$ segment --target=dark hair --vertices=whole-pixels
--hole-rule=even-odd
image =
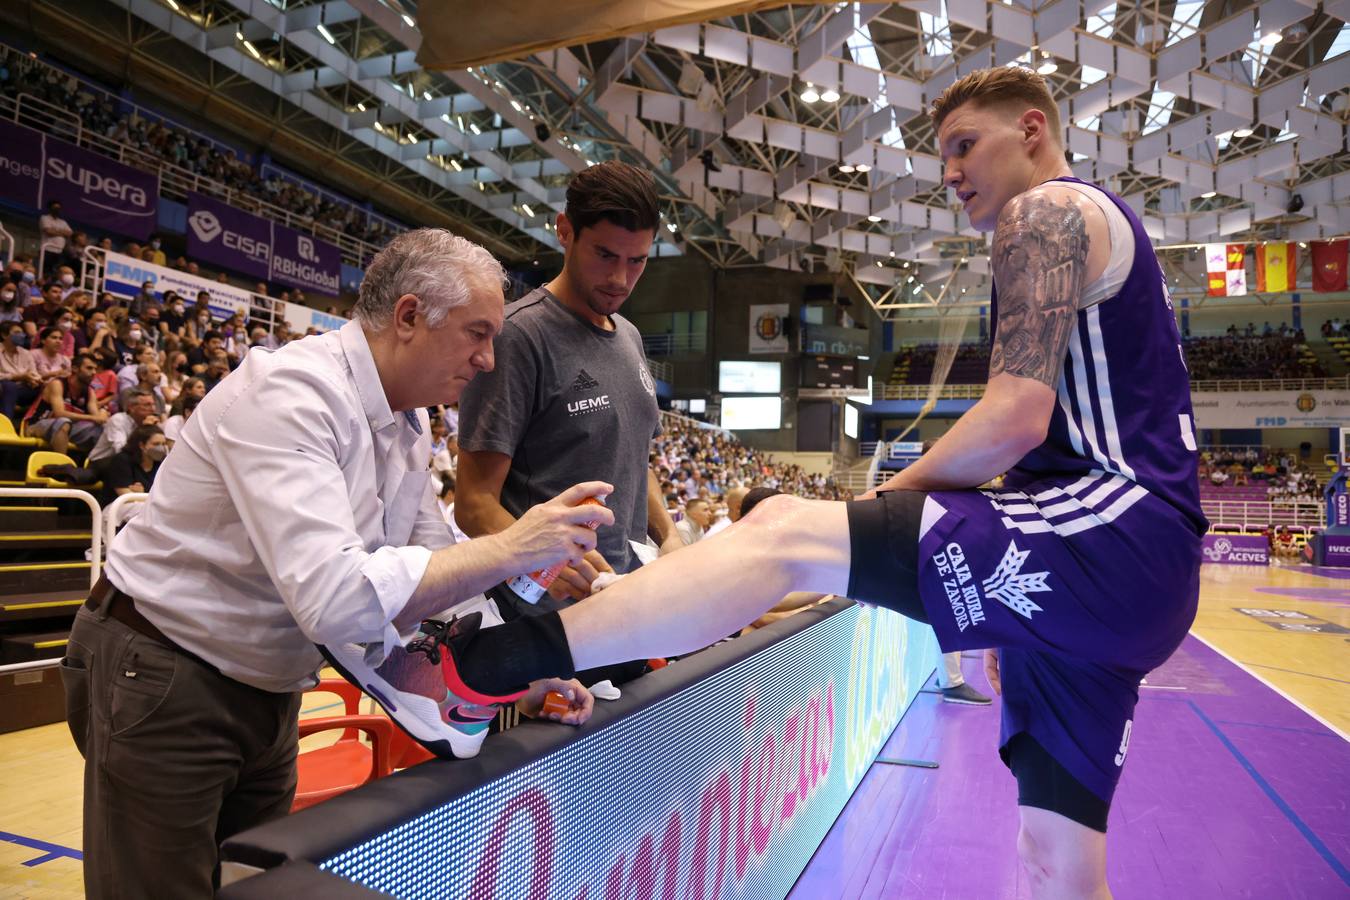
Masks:
[[[163,434],[162,428],[156,425],[141,425],[131,430],[123,451],[137,460],[143,448],[150,438],[157,434]]]
[[[776,489],[765,487],[756,487],[749,490],[741,503],[741,518],[747,516],[754,507],[764,500],[770,497],[783,493]]]
[[[193,411],[203,399],[194,395],[186,395],[181,402],[181,414],[185,416],[189,412]]]
[[[120,361],[120,356],[116,351],[106,347],[102,347],[95,351],[82,351],[77,356],[76,361],[78,362],[83,355],[87,354],[94,358],[98,366],[102,369],[111,369],[117,366]]]
[[[204,343],[213,339],[217,339],[224,340],[222,333],[218,331],[213,330],[205,333],[203,337],[202,342]]]
[[[61,329],[54,326],[49,326],[41,330],[39,337],[40,342],[45,342],[47,338],[54,334],[61,334]]]
[[[449,473],[445,473],[441,475],[442,481],[442,485],[438,496],[443,497],[446,493],[455,491],[456,487],[456,483],[454,477]]]
[[[649,171],[616,160],[609,160],[587,168],[574,175],[567,188],[565,214],[576,234],[603,221],[609,221],[629,231],[656,230],[659,224],[659,208],[655,180]]]

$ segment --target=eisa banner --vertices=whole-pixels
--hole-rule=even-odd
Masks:
[[[337,247],[279,224],[236,208],[196,192],[189,194],[188,215],[188,252],[193,258],[210,262],[251,277],[336,297],[340,291],[341,254]]]
[[[395,897],[475,898],[695,900],[786,897],[903,713],[937,663],[937,649],[930,628],[887,611],[851,606],[691,684],[688,688],[384,833],[366,839],[318,863],[320,868]]]
[[[10,201],[31,207],[45,207],[53,201],[61,202],[63,219],[143,240],[154,230],[158,207],[159,176],[147,173],[24,126],[7,121],[0,145],[0,194]]]

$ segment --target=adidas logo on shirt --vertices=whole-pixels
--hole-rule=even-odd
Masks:
[[[582,368],[570,388],[574,391],[579,391],[588,390],[599,387],[599,383]]]

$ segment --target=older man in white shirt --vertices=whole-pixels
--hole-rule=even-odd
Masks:
[[[205,897],[217,879],[217,844],[227,836],[289,811],[296,783],[297,719],[302,691],[314,685],[323,660],[316,645],[363,645],[374,666],[425,618],[455,607],[511,576],[584,555],[596,545],[588,520],[611,524],[609,510],[575,504],[613,489],[602,483],[582,484],[531,510],[507,531],[461,545],[453,544],[430,485],[427,406],[455,402],[465,382],[493,366],[493,339],[503,323],[503,268],[486,250],[444,231],[424,229],[398,236],[370,265],[360,291],[356,320],[336,331],[268,353],[249,354],[236,372],[205,398],[184,427],[144,509],[112,542],[104,576],[76,618],[63,666],[70,729],[85,759],[84,868],[88,897]],[[546,690],[562,690],[575,700],[565,721],[584,721],[593,702],[579,684],[550,679],[537,683],[520,701],[526,714],[537,712]],[[430,727],[460,755],[472,755],[487,727],[470,732],[432,702]]]

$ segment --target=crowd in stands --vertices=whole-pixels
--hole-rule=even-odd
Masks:
[[[822,499],[851,499],[853,495],[824,475],[808,473],[799,466],[774,462],[770,454],[742,445],[728,432],[699,426],[688,420],[673,416],[665,416],[663,434],[652,442],[650,465],[660,481],[667,506],[672,512],[682,512],[694,500],[704,500],[711,508],[712,522],[726,513],[725,494],[735,487],[752,488],[763,487],[803,497]]]
[[[1233,325],[1225,336],[1192,338],[1185,342],[1184,349],[1191,380],[1228,379],[1244,378],[1251,379],[1305,378],[1325,377],[1327,373],[1316,359],[1306,352],[1306,339],[1302,330],[1291,331],[1282,323],[1278,332],[1266,324],[1267,333],[1258,334],[1250,323],[1242,333]]]
[[[1213,488],[1265,486],[1269,502],[1280,504],[1300,502],[1316,502],[1322,498],[1322,487],[1313,471],[1302,463],[1293,451],[1249,447],[1238,449],[1215,448],[1201,451],[1199,475],[1202,484]]]
[[[1305,378],[1326,377],[1327,373],[1308,348],[1305,333],[1281,322],[1277,328],[1267,321],[1261,328],[1250,322],[1243,329],[1233,324],[1222,337],[1187,337],[1183,345],[1191,380]],[[927,384],[931,379],[938,348],[938,344],[922,344],[904,349],[897,355],[892,383]],[[987,377],[990,349],[988,342],[968,342],[959,347],[947,378],[949,384],[983,383]],[[1339,333],[1339,321],[1328,322],[1323,329],[1324,336]]]
[[[211,294],[204,290],[188,298],[170,290],[157,296],[148,282],[134,299],[106,293],[96,296],[75,286],[71,267],[57,266],[50,281],[37,285],[31,259],[16,255],[0,283],[0,412],[26,433],[46,440],[52,449],[86,461],[85,471],[64,474],[90,482],[105,481],[108,499],[137,485],[148,488],[158,463],[201,398],[233,370],[253,347],[277,348],[295,338],[284,319],[270,330],[239,312],[221,320],[210,307]],[[132,479],[119,485],[119,472]]]
[[[122,112],[112,94],[95,91],[75,78],[31,57],[8,48],[0,47],[0,95],[12,98],[25,93],[79,115],[83,129],[222,184],[245,195],[283,209],[314,225],[322,225],[379,247],[395,234],[383,220],[369,215],[355,204],[338,203],[275,175],[265,179],[248,161],[239,158],[233,149],[215,143],[196,133],[183,131],[166,121],[153,121],[134,113]]]

